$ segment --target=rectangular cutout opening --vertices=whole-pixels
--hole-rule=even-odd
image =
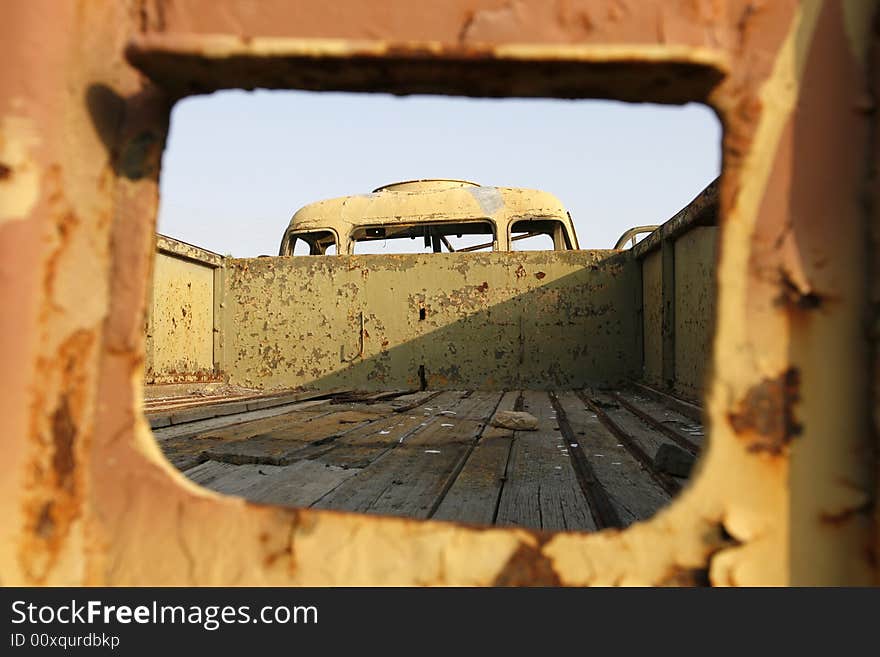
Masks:
[[[268,503],[553,530],[591,530],[628,525],[651,516],[683,486],[704,439],[698,408],[712,308],[694,301],[714,292],[714,219],[691,204],[711,191],[720,167],[720,127],[712,111],[700,106],[629,105],[603,101],[501,100],[280,92],[225,92],[182,101],[176,106],[163,167],[159,233],[210,248],[223,264],[212,269],[211,326],[163,333],[165,354],[211,345],[213,379],[164,380],[160,365],[148,380],[146,411],[165,456],[193,481],[214,490]],[[631,227],[660,225],[637,244],[614,248]],[[171,294],[154,309],[157,322],[178,298]],[[692,213],[671,233],[668,221]],[[148,333],[148,355],[160,339]],[[664,283],[675,266],[675,289]]]

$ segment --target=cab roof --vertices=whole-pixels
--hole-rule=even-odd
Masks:
[[[335,229],[341,237],[349,234],[356,227],[444,221],[458,221],[491,218],[500,223],[523,219],[558,219],[570,225],[568,213],[561,201],[551,193],[531,189],[484,186],[470,181],[447,179],[429,179],[399,182],[379,187],[373,193],[341,197],[320,201],[304,206],[293,215],[286,232],[316,229]]]

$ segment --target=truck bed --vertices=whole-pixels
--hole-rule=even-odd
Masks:
[[[635,385],[613,389],[490,392],[477,390],[364,393],[353,392],[262,394],[149,400],[145,409],[161,448],[170,462],[193,481],[209,489],[260,503],[549,530],[591,531],[607,527],[622,527],[651,516],[684,486],[687,469],[699,451],[704,436],[698,407],[645,386]],[[499,410],[524,410],[538,418],[538,431],[515,431],[494,426],[491,420]]]

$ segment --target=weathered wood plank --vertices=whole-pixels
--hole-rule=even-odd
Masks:
[[[239,465],[215,478],[206,486],[212,490],[223,494],[245,496],[247,490],[259,485],[259,479],[267,477],[281,470],[281,466],[248,464]]]
[[[568,455],[577,479],[587,501],[593,518],[599,529],[610,528],[619,528],[625,526],[616,506],[611,501],[607,491],[600,480],[596,477],[595,471],[582,446],[579,437],[568,418],[566,408],[562,405],[556,392],[551,391],[548,393],[553,408],[556,412],[556,418],[559,428],[566,443]]]
[[[403,395],[415,392],[414,390],[400,389],[390,390],[374,392],[366,391],[348,391],[331,397],[335,403],[344,403],[348,402],[369,404],[385,400],[392,400]]]
[[[176,436],[164,439],[159,444],[166,458],[178,469],[184,470],[209,458],[207,452],[216,448],[222,448],[223,444],[282,427],[302,427],[311,421],[326,415],[323,411],[303,410],[278,416],[256,420],[237,425],[206,431],[200,434]]]
[[[703,410],[699,405],[682,399],[666,392],[660,391],[653,387],[637,381],[632,381],[631,384],[635,389],[646,396],[651,397],[662,404],[666,407],[673,409],[689,418],[695,422],[703,422]]]
[[[445,416],[444,412],[458,403],[464,393],[455,391],[447,391],[423,405],[413,409],[405,414],[394,413],[389,417],[349,433],[337,440],[331,445],[311,450],[312,454],[303,454],[300,458],[312,458],[333,466],[364,468],[386,452],[409,440],[414,435],[440,418]]]
[[[204,433],[211,430],[229,426],[237,425],[254,420],[273,417],[303,410],[328,403],[327,400],[311,400],[255,411],[251,411],[226,416],[207,419],[184,424],[154,429],[153,433],[157,440],[161,441],[171,438]]]
[[[208,460],[208,456],[201,451],[203,450],[191,449],[188,451],[173,451],[164,453],[167,460],[177,469],[181,471],[186,471]]]
[[[213,445],[205,451],[209,458],[234,464],[257,463],[280,465],[288,465],[299,458],[305,447],[317,444],[324,444],[332,440],[378,420],[382,416],[348,410],[318,416],[295,422],[280,425],[270,430],[241,439],[221,442]]]
[[[439,502],[460,472],[462,462],[469,453],[502,397],[501,392],[475,392],[454,409],[454,414],[445,414],[430,427],[414,436],[404,448],[390,455],[383,467],[405,473],[402,484],[387,487],[369,509],[373,513],[427,518],[435,511]]]
[[[440,396],[431,402],[433,415],[426,425],[377,459],[357,477],[346,482],[314,506],[322,508],[333,508],[370,513],[422,518],[427,517],[443,490],[459,459],[474,440],[501,397],[501,393],[476,392],[451,407],[443,408]]]
[[[221,428],[204,432],[192,437],[201,440],[217,439],[227,441],[238,440],[282,429],[291,429],[303,426],[320,418],[328,416],[331,412],[325,404],[315,409],[308,409],[279,416],[244,422],[240,424]]]
[[[682,447],[693,453],[697,453],[704,442],[704,430],[701,422],[697,422],[656,400],[646,395],[628,391],[615,391],[614,396],[616,400],[651,426],[663,432]]]
[[[612,421],[632,438],[650,458],[654,457],[660,445],[674,442],[659,432],[653,430],[616,400],[612,395],[606,392],[595,390],[584,391],[589,397]]]
[[[476,444],[463,464],[459,473],[431,516],[436,519],[479,524],[490,524],[494,522],[514,434],[512,430],[487,425],[483,429]],[[507,392],[502,397],[495,411],[514,410],[520,392]]]
[[[669,496],[621,443],[601,423],[597,416],[572,392],[559,392],[558,398],[576,438],[595,475],[607,493],[610,501],[616,510],[623,526],[651,517],[655,512],[669,502]]]
[[[357,470],[346,470],[309,461],[301,461],[285,467],[244,465],[236,465],[215,461],[208,461],[183,473],[193,482],[220,493],[237,495],[256,502],[286,506],[308,506],[347,479],[357,474]]]
[[[653,462],[660,445],[675,443],[659,432],[653,431],[634,415],[624,408],[609,395],[600,391],[577,391],[578,395],[593,412],[604,425],[646,470],[655,481],[670,495],[675,495],[681,488],[683,481],[657,470]]]
[[[395,398],[390,404],[394,409],[394,411],[400,413],[409,411],[419,406],[425,405],[430,400],[440,395],[443,391],[428,391],[426,390],[412,393]]]
[[[591,531],[597,528],[568,456],[566,445],[556,423],[555,414],[547,394],[539,391],[523,391],[524,409],[539,419],[539,431],[515,433],[507,471],[507,477],[501,495],[496,521],[497,525],[512,525],[549,530],[580,530]]]
[[[209,460],[186,470],[182,473],[192,481],[207,488],[210,488],[210,484],[218,478],[234,471],[237,466],[230,464]]]
[[[254,502],[292,507],[308,507],[360,471],[356,469],[345,469],[310,461],[299,461],[291,465],[282,467],[265,475],[253,477],[251,484],[239,489],[238,494]]]
[[[200,399],[157,401],[145,401],[144,411],[148,418],[151,428],[155,428],[232,415],[291,404],[296,402],[326,398],[329,393],[311,391],[305,392],[255,395],[238,395],[230,397],[224,397],[220,400],[213,400],[209,397]]]

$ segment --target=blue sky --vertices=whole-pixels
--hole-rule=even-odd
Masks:
[[[158,231],[220,253],[238,256],[276,255],[281,237],[293,213],[303,205],[325,198],[368,192],[381,185],[400,180],[436,177],[465,179],[488,185],[537,188],[557,194],[573,216],[582,248],[611,248],[618,237],[632,225],[663,223],[720,173],[721,126],[713,112],[703,105],[667,106],[584,100],[510,99],[477,99],[434,96],[395,97],[390,95],[236,90],[184,99],[175,106],[161,174]]]

